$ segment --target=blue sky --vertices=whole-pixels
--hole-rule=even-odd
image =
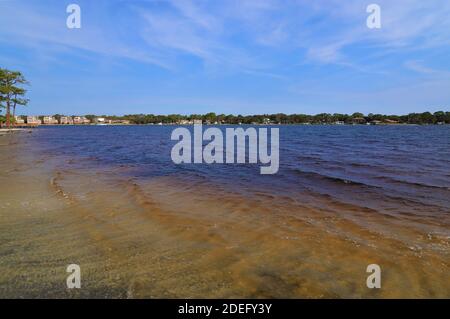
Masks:
[[[31,82],[29,90],[30,105],[19,110],[19,114],[112,114],[149,113],[161,114],[178,113],[184,114],[209,112],[241,114],[264,113],[349,113],[353,112],[399,114],[450,109],[450,1],[432,0],[314,0],[222,0],[206,1],[172,0],[162,1],[144,0],[126,1],[100,0],[92,1],[0,0],[0,67],[22,71]],[[66,24],[66,6],[76,2],[81,8],[82,29],[67,29]],[[366,7],[372,3],[380,4],[382,29],[368,29]]]

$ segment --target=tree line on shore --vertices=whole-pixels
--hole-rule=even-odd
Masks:
[[[428,112],[418,113],[412,113],[405,115],[394,115],[372,114],[365,115],[361,113],[345,114],[336,114],[323,113],[315,115],[297,114],[285,114],[281,113],[273,114],[251,115],[230,115],[210,113],[204,114],[181,115],[179,114],[161,115],[147,114],[138,114],[119,116],[103,116],[112,119],[118,119],[128,120],[132,123],[137,124],[157,124],[159,123],[168,124],[192,122],[195,120],[200,120],[204,123],[217,124],[310,124],[323,124],[344,123],[349,124],[378,123],[421,124],[450,124],[450,112],[439,111],[432,113]]]
[[[121,116],[99,115],[83,115],[92,123],[96,123],[99,118],[101,118],[115,122],[126,121],[127,123],[140,125],[151,124],[191,124],[201,122],[205,124],[228,124],[232,125],[241,124],[364,124],[368,123],[375,124],[417,124],[421,125],[442,124],[450,124],[450,112],[439,111],[432,113],[428,112],[418,113],[412,113],[405,115],[393,115],[373,114],[363,115],[362,113],[344,114],[333,114],[323,113],[315,115],[297,114],[285,114],[281,113],[273,114],[251,115],[228,115],[222,114],[216,115],[215,113],[184,115],[176,114],[165,115],[143,114],[133,114]],[[59,122],[63,115],[56,114],[52,116]],[[38,117],[42,119],[43,115]]]

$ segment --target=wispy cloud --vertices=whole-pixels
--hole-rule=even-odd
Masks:
[[[379,47],[398,51],[409,48],[450,45],[449,2],[412,0],[396,1],[378,0],[382,10],[382,30],[368,30],[365,25],[366,18],[365,3],[357,0],[339,1],[319,1],[289,0],[282,3],[270,0],[232,0],[221,2],[212,2],[185,0],[169,0],[171,1],[121,2],[121,7],[133,7],[134,19],[143,19],[143,25],[133,21],[128,30],[141,35],[147,45],[132,45],[108,30],[113,21],[94,23],[94,19],[78,32],[69,32],[64,27],[64,16],[53,11],[41,12],[36,5],[31,6],[22,2],[1,2],[0,38],[17,39],[23,44],[35,45],[52,43],[106,55],[129,58],[171,69],[177,54],[188,54],[202,59],[206,64],[217,63],[253,68],[262,68],[264,63],[256,60],[255,52],[258,46],[266,46],[273,50],[306,50],[306,56],[311,62],[334,63],[349,62],[352,56],[344,51],[352,46]]]
[[[0,41],[10,45],[14,43],[18,45],[32,48],[39,52],[46,52],[50,47],[61,52],[66,52],[70,48],[98,54],[104,56],[108,56],[131,59],[146,63],[154,64],[161,67],[171,69],[170,65],[165,61],[163,57],[159,57],[141,48],[131,47],[125,44],[107,29],[97,25],[92,25],[76,30],[71,30],[67,29],[65,23],[66,15],[58,12],[41,12],[38,7],[25,5],[23,2],[0,2],[0,30]]]
[[[440,72],[438,71],[433,69],[425,66],[420,63],[419,61],[415,60],[409,60],[404,63],[404,66],[408,69],[409,69],[418,73],[425,74],[435,74]]]

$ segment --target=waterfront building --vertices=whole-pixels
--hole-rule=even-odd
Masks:
[[[41,121],[38,116],[27,116],[26,120],[27,124],[32,125],[37,125],[41,124]]]
[[[355,124],[365,124],[366,122],[366,120],[362,117],[356,117],[352,119],[352,123]]]
[[[22,117],[18,116],[13,117],[15,118],[15,124],[24,124],[25,122],[25,121]]]
[[[73,121],[72,117],[68,116],[61,116],[60,119],[60,124],[66,125],[70,124],[74,124]]]
[[[49,125],[58,124],[58,122],[55,117],[51,116],[44,116],[43,119],[42,123],[46,125]]]
[[[90,124],[90,120],[83,116],[75,116],[73,119],[73,124]]]

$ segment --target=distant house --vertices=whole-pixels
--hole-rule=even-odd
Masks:
[[[90,124],[90,120],[83,116],[75,116],[73,119],[73,124]]]
[[[18,116],[13,117],[15,118],[15,123],[18,124],[24,124],[25,122],[24,118],[23,120],[22,117]]]
[[[369,123],[372,125],[378,125],[382,123],[382,122],[378,120],[374,120]]]
[[[41,121],[38,116],[27,116],[26,120],[27,124],[32,125],[37,125],[41,124]]]
[[[362,117],[354,117],[356,118],[352,118],[352,123],[355,124],[362,124],[366,123],[366,120]]]
[[[78,116],[74,116],[76,117],[73,117],[73,123],[76,124],[82,124],[83,122],[82,117]]]
[[[192,124],[202,124],[202,120],[196,119],[195,118],[192,122],[194,123]]]
[[[43,119],[43,124],[48,125],[58,124],[58,122],[55,117],[51,116],[44,116]]]
[[[60,124],[66,125],[70,124],[74,124],[73,121],[72,117],[68,116],[61,116],[60,119]]]
[[[102,117],[98,117],[97,119],[96,117],[96,123],[100,124],[104,124],[106,120],[106,119]]]

